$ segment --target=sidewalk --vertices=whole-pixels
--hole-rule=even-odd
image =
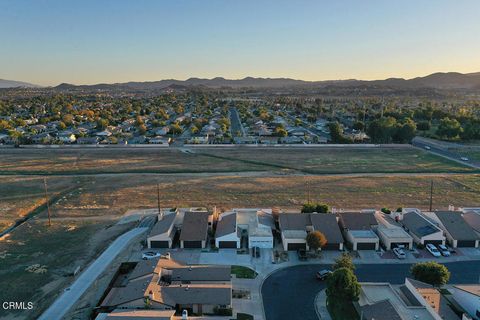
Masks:
[[[320,319],[327,320],[331,320],[331,317],[328,311],[326,303],[326,299],[327,299],[325,290],[323,290],[316,296],[315,301],[315,309],[317,314]]]

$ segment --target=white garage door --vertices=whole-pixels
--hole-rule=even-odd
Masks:
[[[273,248],[273,238],[250,238],[249,240],[249,244],[250,248],[254,247],[265,248]]]

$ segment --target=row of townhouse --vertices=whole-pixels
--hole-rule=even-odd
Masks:
[[[283,249],[287,251],[309,249],[306,239],[309,232],[319,231],[325,235],[327,243],[322,250],[344,250],[345,246],[352,250],[377,250],[381,247],[387,251],[399,246],[412,250],[414,244],[448,244],[452,247],[478,247],[480,240],[480,211],[445,211],[423,212],[417,209],[405,209],[401,212],[395,212],[389,215],[370,209],[357,212],[321,213],[278,213],[278,231],[272,209],[260,209],[254,208],[234,209],[220,214],[210,213],[204,208],[184,208],[180,209],[162,211],[158,217],[158,221],[151,231],[147,241],[149,248],[171,248],[176,234],[179,234],[180,248],[206,248],[210,239],[219,248],[228,248],[237,249],[243,247],[274,248],[274,233],[279,232]]]

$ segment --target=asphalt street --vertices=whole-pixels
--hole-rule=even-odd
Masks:
[[[480,168],[480,162],[470,159],[466,161],[461,160],[462,157],[466,157],[466,155],[458,154],[460,153],[453,152],[445,148],[443,148],[435,144],[431,143],[427,140],[420,137],[417,137],[412,140],[412,145],[426,150],[427,151],[438,155],[451,160],[455,161],[460,162],[465,165],[476,168]]]
[[[261,289],[266,318],[268,320],[292,320],[296,319],[307,320],[318,320],[314,306],[314,300],[319,291],[325,288],[325,282],[319,281],[315,278],[315,273],[320,270],[332,268],[330,265],[301,265],[282,269],[273,273],[265,280]],[[360,282],[389,282],[393,284],[400,284],[404,283],[405,277],[411,276],[409,272],[411,264],[358,264],[355,272]],[[464,261],[445,264],[451,273],[450,283],[460,284],[475,283],[479,283],[480,277],[480,261]]]
[[[140,227],[131,230],[120,236],[91,264],[80,275],[71,286],[64,291],[55,301],[38,319],[41,320],[52,320],[61,319],[100,275],[113,260],[128,244],[134,238],[147,230],[147,227]]]

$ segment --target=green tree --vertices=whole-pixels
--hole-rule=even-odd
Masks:
[[[411,273],[415,279],[435,286],[440,286],[444,285],[449,281],[450,277],[450,273],[446,266],[433,261],[429,261],[431,262],[427,262],[417,263],[411,267]]]
[[[283,127],[280,126],[275,129],[275,136],[281,137],[285,137],[289,134],[288,133]]]
[[[346,268],[352,271],[356,270],[355,269],[355,266],[353,262],[352,257],[347,253],[343,253],[341,256],[336,259],[334,264],[332,267],[333,270],[341,269],[342,268]]]
[[[328,213],[330,209],[330,208],[327,204],[321,203],[315,203],[317,204],[311,203],[304,203],[301,210],[302,213],[311,213],[315,212],[320,213]]]
[[[456,138],[463,132],[463,130],[458,120],[446,117],[440,120],[440,123],[436,132],[437,135],[443,138],[451,139]]]
[[[412,119],[408,118],[407,118],[404,123],[399,126],[394,136],[394,140],[397,142],[402,143],[407,143],[411,141],[415,136],[417,127],[415,123]]]
[[[363,122],[362,121],[358,121],[353,124],[353,129],[358,130],[364,130],[364,126],[365,127]]]
[[[422,131],[426,131],[430,130],[431,126],[431,125],[430,121],[421,121],[417,123],[417,129]]]
[[[12,129],[12,127],[8,121],[4,120],[0,120],[0,131],[6,131]]]
[[[306,241],[310,249],[317,250],[323,248],[327,243],[327,239],[324,234],[319,231],[312,231],[307,234]]]
[[[97,121],[97,129],[102,130],[106,129],[108,125],[109,125],[108,120],[100,118],[98,118]]]
[[[178,123],[175,123],[170,126],[170,133],[175,134],[181,134],[183,131],[181,127]]]
[[[327,294],[327,303],[330,308],[345,304],[346,302],[350,302],[357,301],[360,294],[360,285],[355,275],[351,269],[345,268],[339,268],[334,271],[327,279],[326,296]]]
[[[397,122],[395,118],[391,117],[382,117],[384,118],[377,119],[371,122],[370,123],[367,129],[367,133],[370,137],[372,142],[377,143],[391,143],[393,139],[393,135],[394,135],[397,129]]]

